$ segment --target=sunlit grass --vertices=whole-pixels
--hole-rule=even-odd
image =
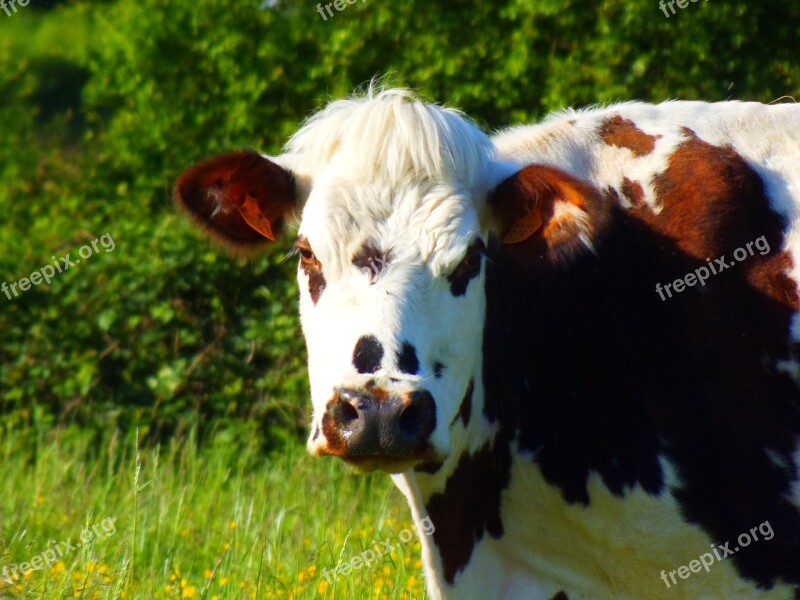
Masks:
[[[412,525],[405,502],[386,476],[357,476],[332,460],[312,459],[297,442],[267,456],[258,449],[255,434],[220,432],[201,448],[191,436],[162,446],[141,448],[137,462],[134,440],[124,441],[112,434],[94,444],[83,432],[71,429],[39,433],[2,430],[0,458],[4,467],[0,495],[0,578],[5,567],[12,583],[0,580],[0,598],[218,598],[424,598],[417,537],[403,544],[396,535]],[[329,570],[383,539],[392,540],[397,550],[347,576],[323,577],[323,569]],[[42,569],[12,573],[14,565],[29,561],[56,547],[64,553]],[[96,539],[77,547],[82,531],[94,527]]]

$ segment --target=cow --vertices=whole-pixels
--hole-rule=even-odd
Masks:
[[[459,111],[424,101],[408,90],[374,89],[329,104],[308,119],[275,158],[244,150],[216,156],[186,170],[176,182],[176,201],[210,234],[235,251],[251,255],[286,232],[295,214],[301,216],[294,245],[313,411],[307,447],[312,455],[338,457],[358,471],[387,471],[407,499],[415,523],[428,519],[436,531],[420,540],[429,598],[532,599],[798,599],[800,590],[800,105],[744,102],[630,102],[555,113],[538,124],[514,127],[489,136]]]

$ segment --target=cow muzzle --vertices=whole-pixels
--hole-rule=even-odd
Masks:
[[[322,430],[327,443],[319,449],[319,454],[337,456],[364,472],[379,469],[393,473],[405,471],[417,462],[435,458],[429,439],[436,426],[436,407],[430,392],[420,390],[399,394],[391,394],[379,388],[362,389],[339,388],[328,403],[322,419]]]

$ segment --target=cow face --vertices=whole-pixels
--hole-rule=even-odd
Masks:
[[[511,243],[523,242],[542,227],[542,202],[507,200],[531,190],[512,177],[501,186],[502,199],[486,202],[495,185],[514,171],[495,160],[493,144],[457,112],[411,100],[402,92],[384,92],[372,98],[335,102],[313,117],[291,140],[287,153],[272,160],[251,152],[224,155],[194,166],[179,179],[175,193],[180,203],[217,237],[235,248],[250,250],[276,238],[289,214],[303,212],[294,248],[298,258],[301,321],[308,349],[310,385],[314,411],[307,448],[312,454],[338,456],[361,470],[403,471],[420,462],[441,462],[464,444],[474,403],[473,392],[480,383],[481,352],[485,307],[485,256],[490,229]],[[540,187],[552,190],[555,186],[545,181]]]
[[[310,382],[315,415],[308,447],[312,453],[339,456],[363,469],[378,467],[392,471],[403,470],[415,461],[438,461],[449,452],[449,429],[477,367],[483,324],[483,262],[484,244],[472,191],[452,185],[421,182],[405,187],[384,187],[358,178],[357,173],[343,179],[335,168],[336,175],[315,185],[306,204],[295,247],[300,255],[298,273],[301,319],[308,349]]]

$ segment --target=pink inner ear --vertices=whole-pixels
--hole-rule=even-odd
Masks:
[[[247,224],[266,238],[271,241],[275,241],[275,238],[270,221],[262,213],[257,201],[249,195],[246,195],[244,201],[238,210],[244,220]]]

